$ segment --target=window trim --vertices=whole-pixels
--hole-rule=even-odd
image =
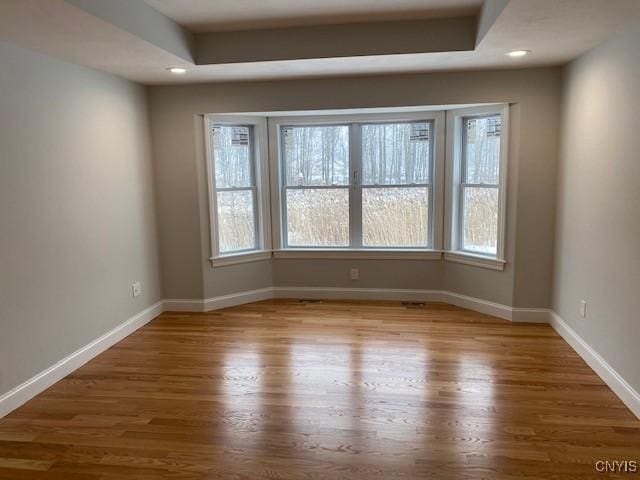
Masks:
[[[445,217],[445,260],[499,270],[503,270],[506,263],[505,254],[506,208],[509,133],[509,104],[498,104],[451,110],[446,111],[447,119],[447,139],[446,170],[447,197]],[[501,116],[502,130],[501,136],[498,193],[498,226],[496,255],[486,254],[461,249],[462,201],[463,128],[465,119],[472,117],[481,117],[497,114]]]
[[[217,114],[206,114],[204,118],[205,141],[206,147],[206,166],[209,208],[211,255],[209,259],[213,267],[230,265],[267,259],[271,257],[271,223],[269,207],[269,171],[267,123],[266,117]],[[212,144],[212,130],[215,124],[233,126],[251,126],[252,161],[251,170],[254,185],[250,188],[243,187],[239,190],[246,190],[255,189],[254,214],[256,241],[256,248],[223,253],[219,251],[217,200],[215,181],[215,168]]]
[[[354,254],[380,258],[386,255],[395,258],[411,258],[417,254],[430,253],[434,254],[423,256],[430,259],[441,258],[443,234],[442,230],[444,202],[445,111],[426,110],[422,111],[328,115],[268,117],[272,193],[271,200],[272,232],[275,258],[294,258],[291,254],[296,251],[295,258],[333,258],[355,258],[348,256]],[[419,120],[431,121],[433,132],[429,196],[430,232],[430,246],[426,248],[362,246],[353,240],[361,237],[361,232],[355,231],[361,223],[353,220],[354,216],[361,216],[361,202],[350,201],[350,247],[304,247],[288,246],[286,242],[284,197],[282,193],[284,189],[284,163],[281,158],[282,146],[281,128],[288,126],[319,125],[350,125],[350,183],[347,187],[354,192],[352,177],[354,165],[351,159],[360,159],[360,125],[367,123],[385,123],[418,121]],[[356,191],[361,192],[362,184]]]

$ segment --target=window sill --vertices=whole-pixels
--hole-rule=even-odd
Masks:
[[[439,260],[443,257],[440,251],[432,250],[398,249],[302,249],[292,249],[274,251],[274,258],[293,259],[371,259],[379,260],[381,259],[388,260]]]
[[[258,261],[270,259],[272,255],[271,250],[259,250],[261,251],[242,252],[242,253],[226,255],[217,257],[212,257],[209,259],[212,267],[221,267]]]
[[[272,251],[266,250],[248,252],[209,258],[212,267],[222,267],[251,262],[267,260],[271,258],[286,259],[350,259],[373,260],[439,260],[443,258],[447,261],[496,270],[503,271],[506,260],[496,259],[468,253],[447,251],[443,252],[435,250],[398,249],[289,249]]]
[[[503,272],[506,261],[502,259],[491,258],[479,255],[475,255],[470,253],[449,251],[444,253],[444,259],[447,261],[491,269]]]

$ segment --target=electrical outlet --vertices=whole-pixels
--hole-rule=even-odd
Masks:
[[[579,313],[582,318],[586,318],[587,310],[587,303],[585,300],[581,300],[580,303]]]
[[[359,269],[355,268],[352,268],[350,272],[350,277],[352,281],[360,279],[359,278]]]
[[[133,297],[137,297],[141,295],[141,283],[138,281],[132,284],[132,291]]]

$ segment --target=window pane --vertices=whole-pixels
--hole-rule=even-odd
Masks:
[[[363,245],[368,246],[393,247],[423,247],[428,246],[428,189],[420,187],[412,188],[363,188],[362,195]]]
[[[470,118],[465,120],[466,133],[465,138],[465,183],[480,184],[492,184],[497,185],[499,181],[501,122],[500,115],[482,118]]]
[[[498,188],[464,187],[463,210],[463,250],[495,255],[497,251],[498,207]]]
[[[414,122],[410,123],[380,124],[368,124],[362,125],[362,155],[363,185],[389,184],[429,183],[430,145],[431,126],[429,122]]]
[[[288,246],[349,246],[349,192],[347,188],[339,189],[287,189],[286,194]]]
[[[282,129],[286,176],[286,184],[291,186],[320,185],[349,185],[349,126],[302,126],[300,127],[286,127]]]
[[[219,249],[220,253],[226,253],[241,250],[256,249],[254,210],[254,194],[252,190],[242,190],[240,191],[223,191],[217,193],[218,226],[219,238]]]
[[[250,127],[242,126],[227,126],[215,125],[213,132],[213,151],[216,188],[239,187],[246,187],[252,185],[251,166],[251,143]]]

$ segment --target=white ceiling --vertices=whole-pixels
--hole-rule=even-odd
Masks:
[[[473,51],[361,56],[357,57],[297,59],[265,62],[198,65],[163,48],[146,39],[72,5],[84,3],[77,0],[0,0],[0,41],[5,40],[73,62],[110,72],[144,84],[264,80],[374,74],[404,73],[522,67],[563,64],[588,50],[631,22],[640,22],[640,0],[511,0]],[[322,9],[325,21],[329,14],[348,20],[369,19],[393,5],[396,12],[379,18],[389,19],[420,4],[432,10],[431,16],[451,15],[452,9],[459,9],[457,15],[465,9],[477,9],[479,2],[469,0],[165,0],[147,0],[151,3],[179,8],[180,13],[170,13],[180,22],[197,29],[189,18],[212,25],[224,17],[238,25],[263,27],[272,21],[296,23]],[[521,59],[512,59],[504,55],[508,51],[522,48],[532,50],[532,54]],[[185,76],[173,76],[166,71],[167,66],[183,66],[189,70]],[[287,5],[294,14],[284,18],[283,10]],[[199,17],[197,8],[207,7],[207,14]],[[346,19],[346,4],[353,14]]]
[[[330,24],[370,21],[415,19],[465,15],[475,15],[479,10],[484,0],[295,0],[144,0],[149,5],[193,32],[201,32]]]

